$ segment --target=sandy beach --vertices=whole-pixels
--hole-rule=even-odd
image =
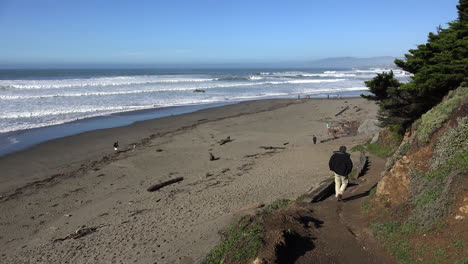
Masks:
[[[351,147],[368,139],[369,135],[350,133],[332,141],[325,126],[326,122],[353,132],[364,120],[376,118],[377,106],[361,98],[338,99],[264,100],[247,102],[204,110],[189,114],[139,122],[129,126],[94,131],[46,142],[30,149],[0,158],[0,256],[7,263],[193,263],[209,251],[219,240],[218,232],[232,220],[260,204],[269,203],[279,198],[294,199],[330,176],[327,159],[341,145]],[[152,185],[183,176],[182,181],[150,193],[146,189]],[[84,226],[95,231],[78,239],[68,236]],[[120,152],[113,151],[112,144],[119,140]],[[313,145],[312,135],[325,142]],[[222,145],[218,143],[229,136],[232,141]],[[218,159],[210,161],[210,152]],[[334,116],[347,106],[346,112]],[[354,153],[352,159],[357,161],[358,155]]]

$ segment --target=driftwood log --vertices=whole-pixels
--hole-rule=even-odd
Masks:
[[[168,185],[179,182],[185,179],[182,177],[176,177],[178,178],[171,179],[151,186],[146,190],[149,192],[153,192],[158,190]]]
[[[281,149],[285,149],[285,147],[280,147],[266,146],[260,146],[260,148],[262,148],[266,150],[272,150]]]
[[[324,180],[319,186],[311,191],[304,200],[304,202],[306,202],[310,203],[319,201],[326,197],[330,195],[334,192],[334,179],[332,178],[330,179]]]
[[[105,226],[106,225],[101,225],[94,227],[90,227],[82,226],[75,231],[75,232],[70,234],[63,238],[60,238],[53,240],[53,243],[60,241],[63,241],[69,239],[77,239],[92,233],[96,232],[98,228]]]
[[[229,142],[234,141],[232,140],[231,139],[229,135],[226,139],[223,139],[218,142],[220,145],[223,145]]]
[[[349,109],[349,106],[346,107],[336,114],[334,115],[337,116],[341,114],[348,109]]]
[[[209,153],[210,157],[210,161],[212,161],[219,160],[221,158],[219,157],[215,157],[210,151]]]

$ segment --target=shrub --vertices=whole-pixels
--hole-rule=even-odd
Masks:
[[[443,123],[447,120],[454,109],[459,106],[463,98],[468,95],[466,88],[459,88],[455,93],[451,93],[452,96],[449,95],[449,98],[433,108],[426,113],[422,115],[421,119],[421,123],[418,129],[417,136],[419,141],[426,143],[429,141],[430,137],[434,131],[441,127]]]

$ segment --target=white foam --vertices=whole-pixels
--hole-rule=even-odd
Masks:
[[[249,83],[237,83],[203,86],[177,87],[161,87],[152,89],[134,90],[115,91],[103,92],[73,92],[75,93],[66,92],[50,94],[30,95],[0,95],[0,99],[5,100],[14,100],[37,99],[44,98],[67,97],[95,96],[101,96],[120,95],[133,94],[152,93],[156,92],[179,91],[192,91],[196,89],[201,89],[205,90],[221,88],[226,88],[261,85],[266,85],[270,84],[274,85],[287,84],[322,83],[339,82],[346,80],[344,79],[307,79],[305,80],[298,80],[276,81],[272,81]]]
[[[54,89],[62,88],[83,87],[106,86],[117,86],[141,84],[173,83],[203,82],[213,81],[213,78],[178,78],[171,76],[122,76],[118,77],[103,77],[99,78],[77,79],[44,80],[0,80],[0,88],[9,89],[35,89],[56,88]]]
[[[324,72],[326,73],[308,74],[302,74],[298,76],[311,77],[355,77],[356,75],[357,74],[349,73],[339,73],[333,72],[335,73],[329,72],[330,73]]]
[[[120,112],[137,110],[150,108],[157,107],[157,105],[133,106],[122,106],[104,107],[88,106],[84,105],[79,108],[69,109],[45,109],[41,111],[29,112],[18,112],[0,113],[0,119],[6,119],[27,118],[31,118],[48,116],[68,114],[86,113],[97,112]]]
[[[257,76],[256,76],[249,76],[248,79],[251,80],[260,80],[264,78]]]
[[[277,84],[288,83],[297,84],[314,83],[323,83],[340,82],[347,80],[345,79],[308,79],[306,80],[293,80],[282,82],[269,82],[272,84]]]

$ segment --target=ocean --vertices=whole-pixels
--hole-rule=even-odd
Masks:
[[[126,125],[136,121],[195,111],[201,109],[249,100],[277,98],[293,98],[309,96],[313,98],[334,97],[339,96],[356,97],[368,91],[363,82],[370,79],[378,73],[390,70],[379,68],[364,69],[229,69],[136,69],[128,70],[120,69],[48,70],[0,70],[0,156],[52,139],[97,129]],[[395,76],[403,82],[408,80],[409,76],[401,70],[394,70]],[[76,122],[86,120],[95,120],[100,119],[94,122]]]

